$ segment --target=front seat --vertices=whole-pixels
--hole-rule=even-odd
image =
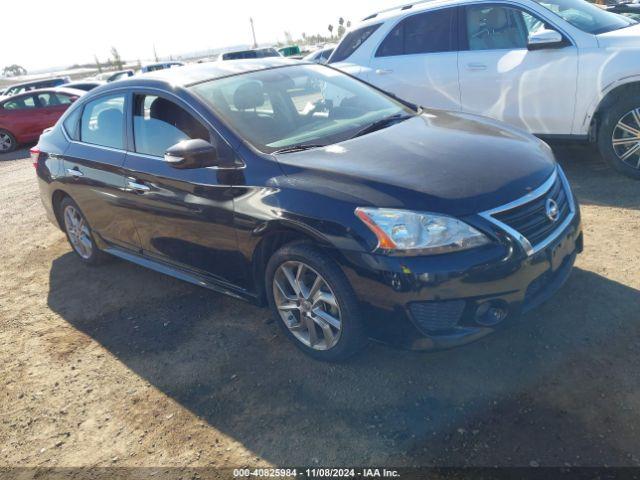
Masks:
[[[265,102],[265,93],[261,82],[255,81],[250,81],[239,86],[234,93],[233,98],[237,116],[239,120],[252,135],[257,138],[260,143],[264,144],[268,144],[275,138],[276,130],[276,124],[273,118],[258,113],[257,108],[263,106]]]

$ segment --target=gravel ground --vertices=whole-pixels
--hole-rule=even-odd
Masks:
[[[37,190],[35,175],[26,150],[0,159],[0,245],[0,439],[0,466],[167,466],[368,465],[510,465],[640,465],[640,184],[613,173],[591,150],[581,147],[556,148],[582,205],[586,246],[569,281],[553,299],[512,328],[468,346],[440,353],[413,353],[374,345],[347,365],[327,365],[305,358],[268,320],[269,312],[118,260],[99,268],[86,267],[74,258],[61,232],[46,221]]]

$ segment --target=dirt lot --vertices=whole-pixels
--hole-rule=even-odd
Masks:
[[[582,205],[586,246],[568,283],[554,299],[510,329],[469,346],[446,352],[419,354],[374,345],[348,365],[325,365],[302,356],[267,318],[269,312],[118,260],[99,269],[83,266],[73,257],[62,233],[47,222],[40,203],[33,169],[25,151],[0,160],[0,264],[0,466],[115,466],[368,465],[640,465],[640,184],[613,173],[588,149],[575,147],[557,149]]]

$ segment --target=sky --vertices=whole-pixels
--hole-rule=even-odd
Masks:
[[[110,55],[111,46],[115,46],[124,60],[153,59],[153,46],[161,57],[183,53],[252,43],[249,16],[254,18],[257,40],[260,44],[286,40],[284,32],[289,31],[295,40],[303,34],[328,33],[327,27],[331,22],[337,30],[338,17],[343,17],[355,24],[369,14],[407,2],[403,0],[231,0],[224,1],[206,0],[66,0],[60,4],[36,0],[12,3],[12,17],[26,20],[17,22],[2,22],[0,29],[0,43],[3,47],[0,56],[0,71],[5,65],[18,64],[30,71],[93,62],[94,55],[105,61]]]

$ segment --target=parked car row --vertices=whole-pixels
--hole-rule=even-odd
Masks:
[[[69,77],[57,77],[55,78],[43,79],[15,84],[3,89],[0,95],[0,101],[7,97],[21,93],[37,89],[55,87],[71,82]]]
[[[108,72],[92,78],[71,82],[69,77],[63,77],[32,81],[11,86],[7,89],[4,96],[0,97],[0,153],[7,153],[12,151],[22,144],[36,141],[40,135],[45,129],[53,126],[68,107],[72,103],[85,93],[97,87],[133,76],[135,72],[131,69],[114,72]],[[141,67],[141,73],[147,73],[182,66],[182,62],[171,61],[150,64]],[[49,88],[59,86],[59,88]]]
[[[12,152],[18,145],[37,141],[43,130],[54,125],[69,106],[84,94],[85,90],[69,88],[66,85],[62,87],[38,89],[19,94],[0,100],[0,153]]]
[[[539,136],[597,143],[603,157],[619,172],[640,180],[640,25],[633,19],[609,12],[583,0],[494,0],[488,1],[446,0],[435,2],[418,2],[371,15],[345,35],[329,59],[330,64],[397,96],[424,106],[484,115],[505,122]]]
[[[549,298],[565,282],[583,245],[579,206],[548,145],[522,130],[497,121],[465,113],[423,108],[400,99],[331,67],[275,57],[207,63],[154,72],[110,83],[79,98],[32,150],[42,201],[50,220],[65,232],[72,248],[82,262],[95,266],[111,255],[269,308],[287,336],[305,353],[320,360],[340,361],[360,350],[370,338],[418,350],[451,347],[473,341],[503,327]],[[341,96],[329,100],[324,93],[340,91]]]

